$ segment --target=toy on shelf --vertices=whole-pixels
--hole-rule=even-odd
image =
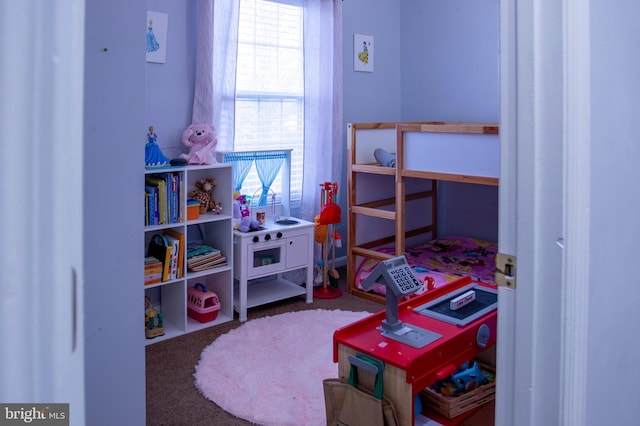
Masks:
[[[207,124],[191,124],[182,134],[181,140],[184,145],[190,149],[189,153],[180,155],[180,157],[186,160],[188,164],[193,165],[212,164],[216,163],[214,156],[214,152],[217,145],[217,139],[214,126]]]
[[[215,202],[213,195],[213,191],[216,185],[215,179],[209,178],[204,178],[194,183],[196,188],[196,189],[189,192],[188,197],[198,202],[199,204],[199,213],[204,214],[210,211],[215,211],[221,205]]]
[[[157,134],[155,133],[154,126],[149,126],[147,136],[147,142],[145,146],[145,165],[149,167],[153,167],[164,166],[170,163],[170,161],[162,152],[157,142]]]
[[[156,312],[153,306],[149,297],[147,296],[145,299],[145,335],[147,339],[151,339],[165,334],[164,329],[164,320],[162,312]]]
[[[187,315],[199,322],[204,323],[212,321],[216,319],[221,306],[218,297],[215,292],[208,290],[206,286],[202,283],[196,283],[194,286],[187,289]]]

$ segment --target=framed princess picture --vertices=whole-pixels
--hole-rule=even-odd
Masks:
[[[166,63],[166,49],[168,14],[151,11],[147,11],[146,52],[146,61],[156,63]]]
[[[374,72],[374,51],[373,36],[369,36],[357,34],[354,34],[354,71],[367,72]]]

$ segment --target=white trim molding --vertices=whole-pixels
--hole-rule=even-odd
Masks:
[[[565,198],[564,221],[565,238],[563,242],[565,255],[563,281],[563,321],[561,355],[561,425],[586,425],[587,376],[587,340],[588,332],[590,225],[590,193],[585,183],[590,181],[591,110],[590,69],[590,4],[581,0],[565,0],[563,14],[564,63],[563,69],[564,91],[564,156]]]

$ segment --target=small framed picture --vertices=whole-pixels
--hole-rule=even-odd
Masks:
[[[168,14],[151,11],[147,11],[146,53],[146,61],[156,63],[166,63],[166,50],[167,30]]]
[[[367,72],[374,72],[374,51],[373,36],[354,34],[354,71]]]

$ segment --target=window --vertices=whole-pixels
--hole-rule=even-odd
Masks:
[[[300,0],[240,0],[236,87],[235,136],[234,151],[281,149],[292,149],[291,174],[291,210],[299,208],[302,188],[303,149],[304,137],[304,73],[303,50],[303,8]],[[254,166],[242,185],[242,192],[250,196],[262,188]],[[272,186],[278,201],[282,190],[280,176]]]

